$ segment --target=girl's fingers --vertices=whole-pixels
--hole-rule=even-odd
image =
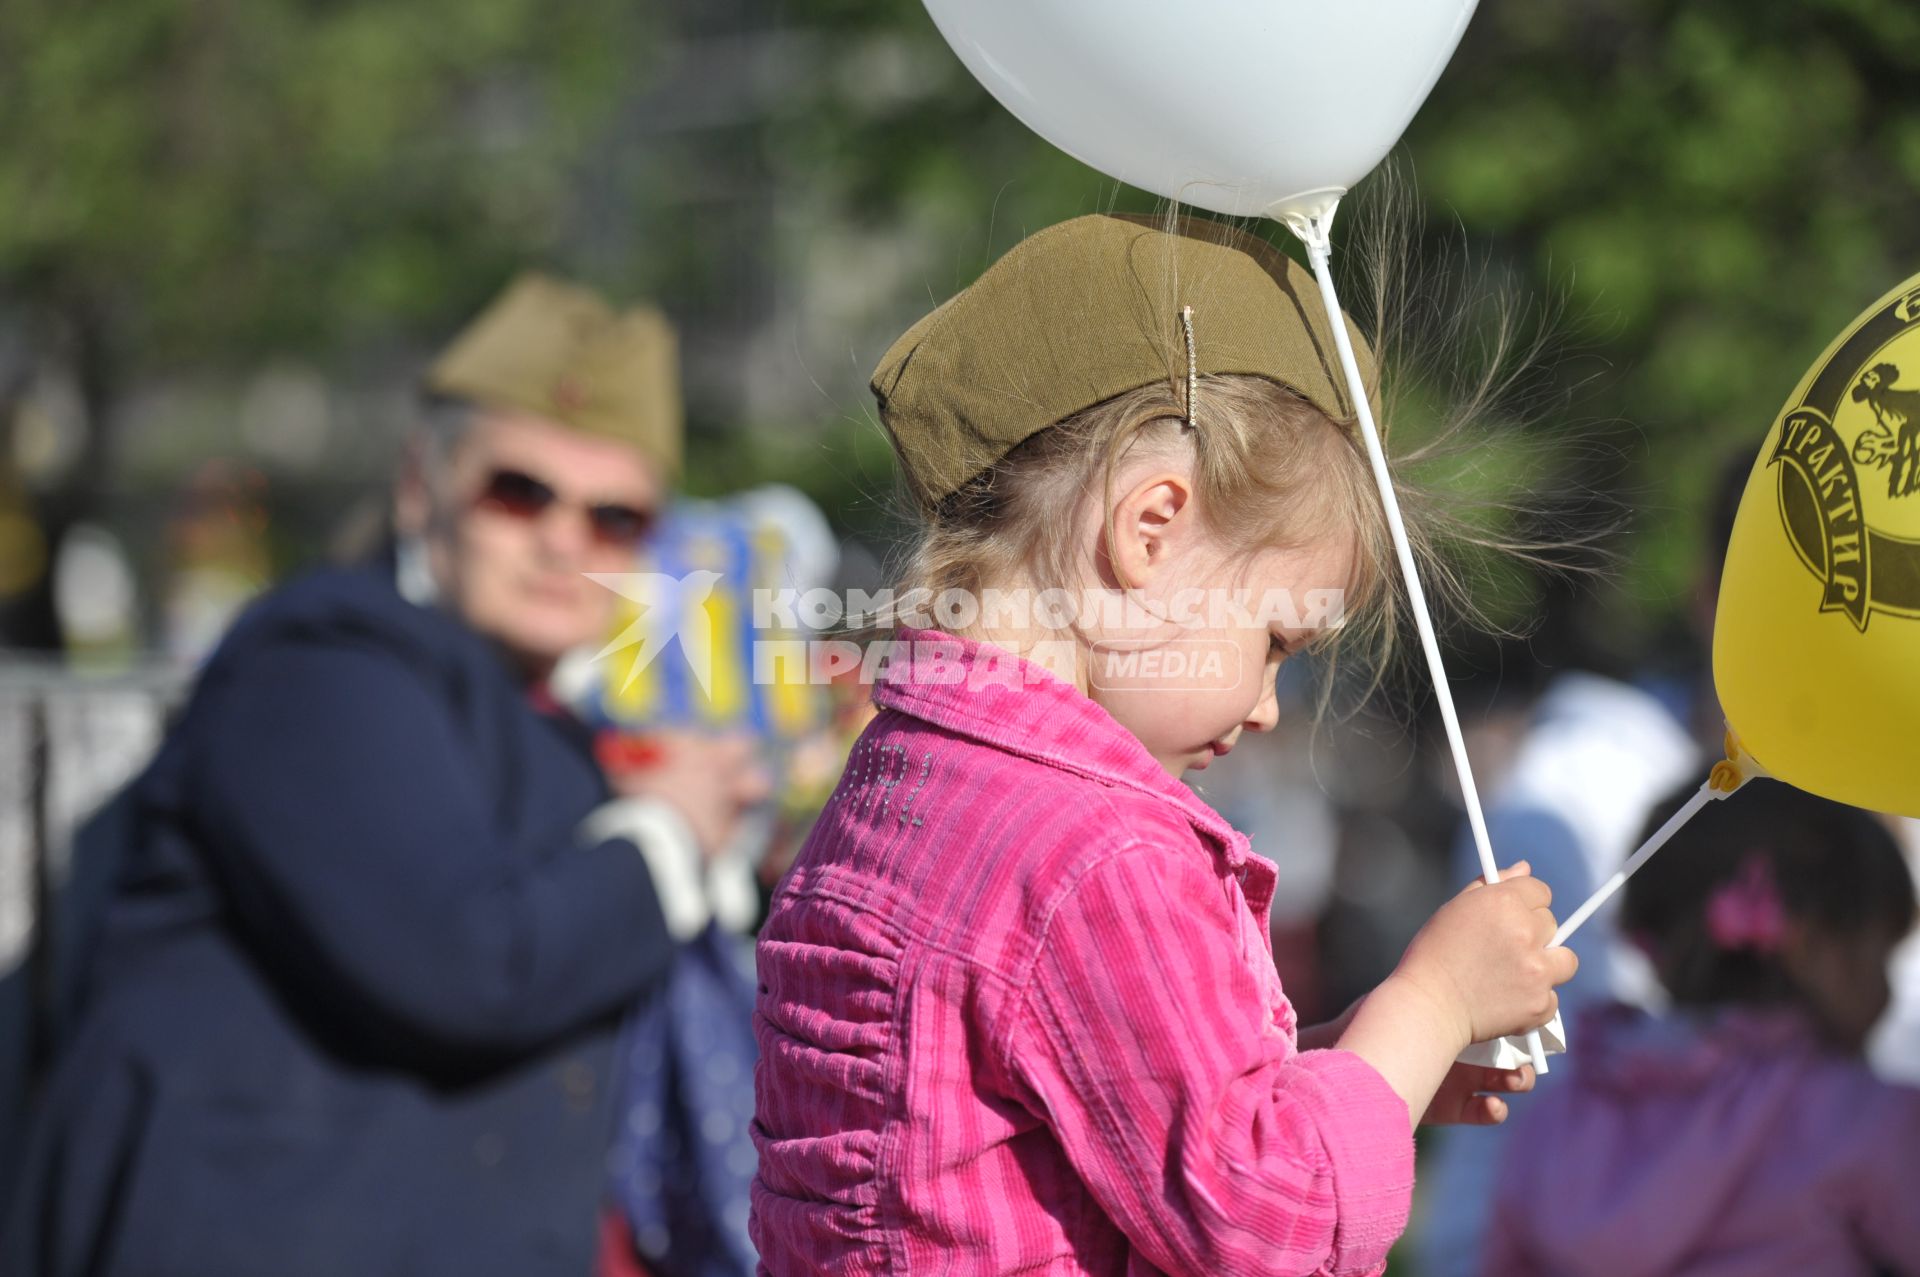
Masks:
[[[1471,1092],[1523,1093],[1534,1089],[1536,1078],[1531,1064],[1523,1064],[1520,1068],[1511,1070],[1480,1066],[1462,1066],[1466,1071],[1461,1079]]]
[[[1506,1121],[1509,1111],[1506,1101],[1496,1096],[1475,1096],[1470,1099],[1461,1115],[1462,1124],[1477,1125],[1497,1125]]]
[[[1429,1122],[1442,1125],[1465,1125],[1488,1126],[1503,1123],[1510,1111],[1505,1100],[1497,1096],[1468,1095],[1429,1114]]]
[[[1518,878],[1526,878],[1531,876],[1531,870],[1529,862],[1523,860],[1500,871],[1500,881]],[[1462,894],[1488,885],[1483,878],[1476,877],[1463,888]]]
[[[1445,1125],[1496,1125],[1506,1121],[1510,1107],[1500,1093],[1515,1094],[1532,1090],[1535,1083],[1534,1071],[1529,1064],[1513,1070],[1476,1066],[1457,1065],[1424,1121]]]
[[[1512,1070],[1487,1070],[1491,1077],[1486,1085],[1477,1089],[1488,1091],[1500,1091],[1510,1093],[1522,1093],[1529,1092],[1534,1088],[1536,1081],[1535,1071],[1531,1064],[1524,1064],[1520,1068]]]
[[[1531,878],[1531,868],[1529,862],[1523,860],[1500,870],[1500,881]],[[1485,878],[1476,877],[1463,888],[1463,892],[1486,886]]]

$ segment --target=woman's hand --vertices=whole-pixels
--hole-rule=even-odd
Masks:
[[[655,799],[678,811],[706,855],[713,857],[728,846],[744,812],[771,793],[770,780],[756,759],[753,740],[745,736],[712,736],[672,728],[648,735],[647,741],[654,749],[650,763],[613,773],[610,781],[621,796]]]

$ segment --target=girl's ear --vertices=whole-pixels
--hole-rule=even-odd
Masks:
[[[1159,471],[1148,474],[1127,491],[1113,509],[1110,561],[1120,586],[1141,587],[1190,547],[1198,528],[1190,477],[1175,471]]]

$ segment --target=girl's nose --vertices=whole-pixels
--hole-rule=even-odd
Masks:
[[[1259,732],[1272,731],[1277,725],[1279,715],[1277,695],[1277,675],[1268,675],[1261,696],[1243,725],[1245,730]]]

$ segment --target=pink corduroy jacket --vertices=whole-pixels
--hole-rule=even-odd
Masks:
[[[1162,769],[1136,739],[1080,691],[999,650],[928,631],[902,631],[907,649],[874,687],[880,713],[854,748],[846,774],[778,893],[758,944],[757,1176],[751,1229],[766,1273],[1354,1274],[1379,1272],[1410,1211],[1414,1147],[1404,1104],[1370,1066],[1349,1052],[1297,1050],[1295,1019],[1272,962],[1267,926],[1276,873],[1215,811]]]

